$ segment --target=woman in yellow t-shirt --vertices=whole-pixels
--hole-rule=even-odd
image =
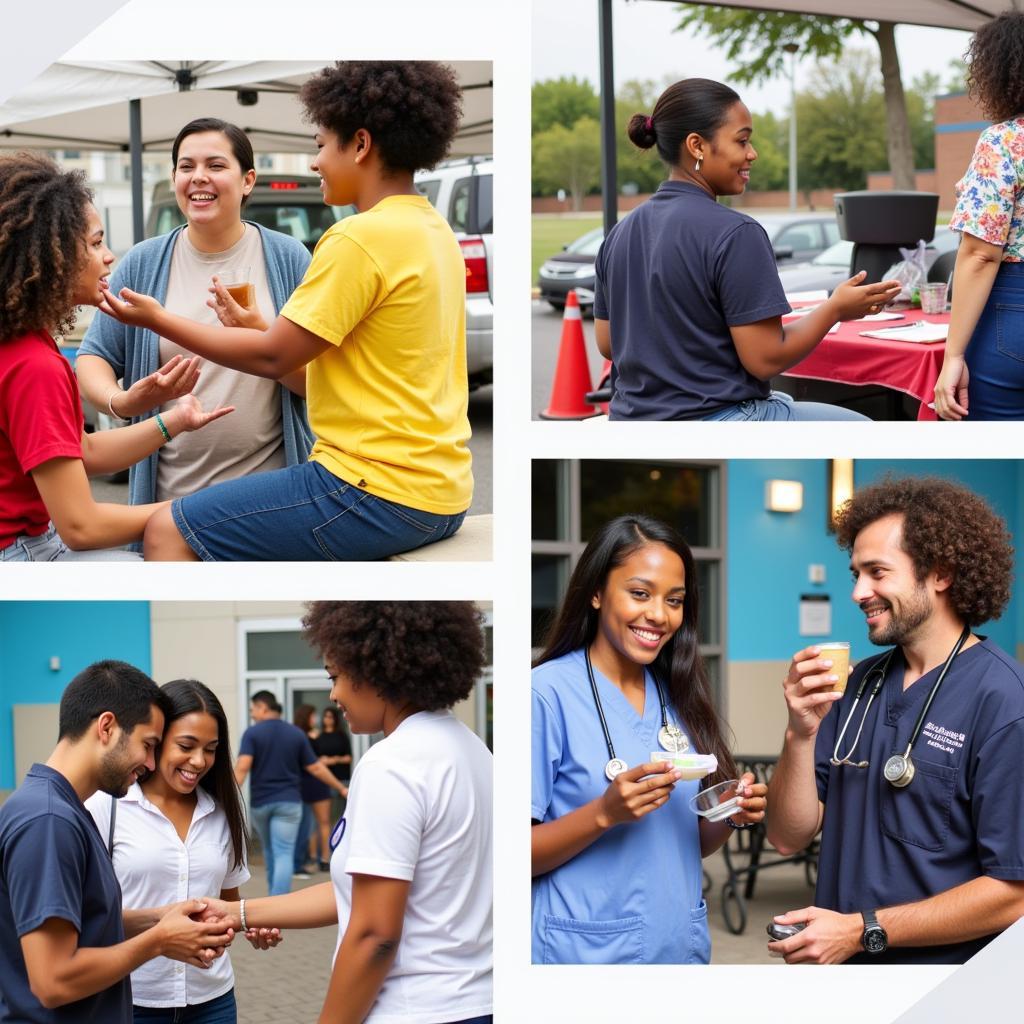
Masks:
[[[167,312],[155,299],[126,290],[108,297],[100,309],[125,323],[144,326],[195,353],[227,367],[274,379],[306,366],[308,420],[316,438],[309,463],[219,484],[176,501],[152,518],[144,536],[147,560],[375,560],[452,535],[459,527],[473,498],[465,346],[465,263],[451,228],[412,184],[415,170],[433,167],[446,154],[461,117],[461,92],[452,69],[436,62],[341,62],[310,79],[300,93],[320,151],[311,166],[321,176],[325,202],[332,205],[354,204],[359,213],[332,226],[319,241],[307,273],[270,328],[204,326]],[[219,286],[216,294],[224,321],[246,323],[245,315]]]

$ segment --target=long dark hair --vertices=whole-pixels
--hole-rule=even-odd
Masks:
[[[592,606],[592,597],[606,586],[608,575],[636,551],[649,544],[662,544],[682,558],[685,574],[685,592],[682,625],[664,646],[650,667],[667,691],[668,700],[692,734],[695,747],[718,758],[720,778],[735,777],[735,763],[724,737],[725,728],[714,706],[709,680],[699,650],[699,594],[695,561],[688,545],[677,531],[660,520],[641,514],[625,514],[605,523],[589,542],[572,574],[559,612],[549,631],[544,649],[534,664],[539,665],[592,644],[597,634],[600,612]]]
[[[178,679],[165,684],[160,688],[166,699],[168,707],[166,714],[165,729],[174,721],[190,713],[203,712],[214,718],[218,727],[218,742],[213,765],[198,784],[210,794],[224,812],[227,819],[233,849],[235,869],[242,865],[249,840],[249,835],[242,807],[242,801],[231,763],[231,749],[227,719],[221,703],[213,692],[201,682],[191,679]]]
[[[312,730],[312,719],[316,712],[316,708],[310,704],[302,704],[295,711],[293,717],[293,724],[307,734]]]
[[[321,714],[321,730],[323,733],[332,732],[343,732],[343,726],[339,712],[332,706],[326,706]],[[327,729],[327,720],[329,716],[332,723],[332,729]]]

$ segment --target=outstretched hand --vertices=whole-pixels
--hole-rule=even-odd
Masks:
[[[182,397],[163,417],[170,432],[175,436],[179,433],[198,430],[212,422],[234,411],[235,407],[231,406],[218,408],[209,412],[204,412],[198,399],[192,393]]]
[[[111,410],[122,420],[144,415],[151,410],[192,392],[199,381],[201,360],[197,357],[186,358],[179,353],[154,372],[136,382],[123,392],[115,392],[111,399]]]
[[[837,307],[837,316],[840,321],[852,320],[881,312],[885,305],[895,299],[902,289],[900,282],[893,280],[870,284],[863,284],[867,272],[861,271],[835,288],[832,298]]]
[[[117,297],[107,287],[104,291],[104,297],[98,306],[101,311],[127,325],[152,328],[158,315],[164,309],[159,301],[151,297],[123,287]]]

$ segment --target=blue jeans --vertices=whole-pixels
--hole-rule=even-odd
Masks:
[[[54,526],[51,523],[46,532],[36,537],[20,536],[10,545],[0,551],[0,561],[37,562],[70,561],[140,561],[142,556],[137,553],[116,549],[102,549],[87,551],[73,551],[64,544],[58,535]]]
[[[278,895],[290,892],[296,840],[302,816],[303,803],[280,801],[266,804],[252,808],[250,818],[259,835],[266,866],[269,895]]]
[[[792,397],[784,393],[773,391],[768,398],[746,400],[704,417],[704,421],[867,421],[869,417],[841,407],[822,403],[794,401]]]
[[[181,1007],[167,1007],[157,1008],[133,1006],[133,1017],[135,1024],[142,1022],[149,1024],[237,1024],[237,1011],[234,991],[232,990],[223,995],[203,1003]]]
[[[172,515],[176,527],[194,552],[204,561],[271,561],[378,560],[449,537],[460,527],[466,512],[446,516],[425,512],[379,498],[336,477],[314,461],[299,465],[249,476],[218,484],[172,502]]]
[[[968,391],[968,421],[1024,419],[1024,263],[1005,263],[1001,265],[965,354],[969,374]]]
[[[309,859],[309,841],[314,831],[315,825],[315,818],[311,804],[303,802],[302,816],[294,850],[294,869],[295,873],[301,872]]]

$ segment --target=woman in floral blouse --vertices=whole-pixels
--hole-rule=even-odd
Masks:
[[[935,407],[940,419],[960,420],[1024,419],[1024,66],[1024,12],[1006,12],[980,28],[969,45],[969,88],[994,123],[982,132],[966,175],[957,185],[957,206],[949,228],[963,232],[954,270],[952,315],[943,366],[935,388]]]

